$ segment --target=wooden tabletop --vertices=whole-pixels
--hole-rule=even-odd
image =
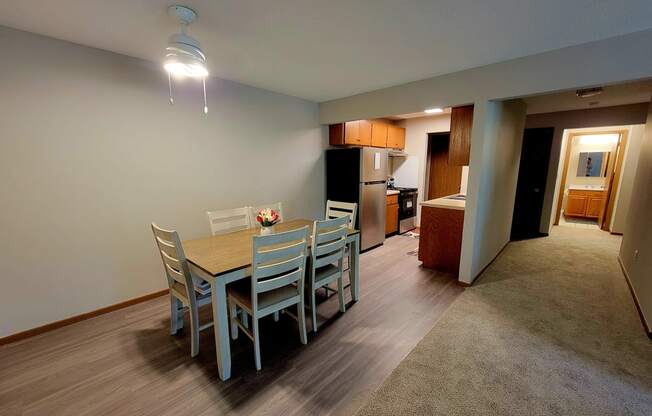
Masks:
[[[188,261],[210,274],[215,276],[235,270],[251,266],[253,246],[253,236],[261,234],[259,228],[251,229],[186,241],[182,243]],[[287,231],[307,226],[311,235],[314,220],[298,219],[276,224],[274,228],[275,232]],[[356,234],[357,230],[349,229],[349,235]]]

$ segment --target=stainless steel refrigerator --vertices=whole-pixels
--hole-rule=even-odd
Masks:
[[[385,237],[386,192],[388,173],[388,154],[386,149],[367,147],[362,148],[352,148],[330,149],[326,151],[326,198],[331,200],[347,202],[354,202],[358,204],[358,211],[356,226],[361,231],[361,251],[383,244]]]

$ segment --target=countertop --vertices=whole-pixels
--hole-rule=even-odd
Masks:
[[[459,194],[454,194],[449,196],[430,200],[425,201],[421,202],[421,206],[428,207],[441,208],[459,210],[465,210],[465,200],[447,199],[452,196],[458,195]]]
[[[386,193],[386,195],[395,195],[401,193],[397,190],[387,190]]]
[[[605,190],[605,186],[591,185],[570,185],[568,189],[571,190],[586,190],[599,191],[603,191]]]

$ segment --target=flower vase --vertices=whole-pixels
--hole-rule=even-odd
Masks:
[[[261,226],[260,235],[269,235],[273,233],[274,231],[274,227],[273,225],[271,226]]]

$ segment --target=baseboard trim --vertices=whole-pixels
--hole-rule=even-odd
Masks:
[[[135,298],[131,299],[112,305],[54,322],[4,337],[0,339],[0,345],[5,345],[38,335],[66,326],[101,315],[111,312],[153,299],[168,294],[169,289],[159,291]]]
[[[507,246],[511,241],[507,241],[499,251],[490,262],[485,265],[482,269],[473,279],[470,283],[458,280],[458,284],[462,286],[469,287],[473,285],[482,275],[488,267],[492,265],[496,260],[503,252]]]
[[[644,329],[650,338],[652,339],[652,333],[651,329],[646,320],[643,314],[637,297],[632,285],[628,274],[619,254],[617,258],[622,271],[633,299],[640,319]]]

